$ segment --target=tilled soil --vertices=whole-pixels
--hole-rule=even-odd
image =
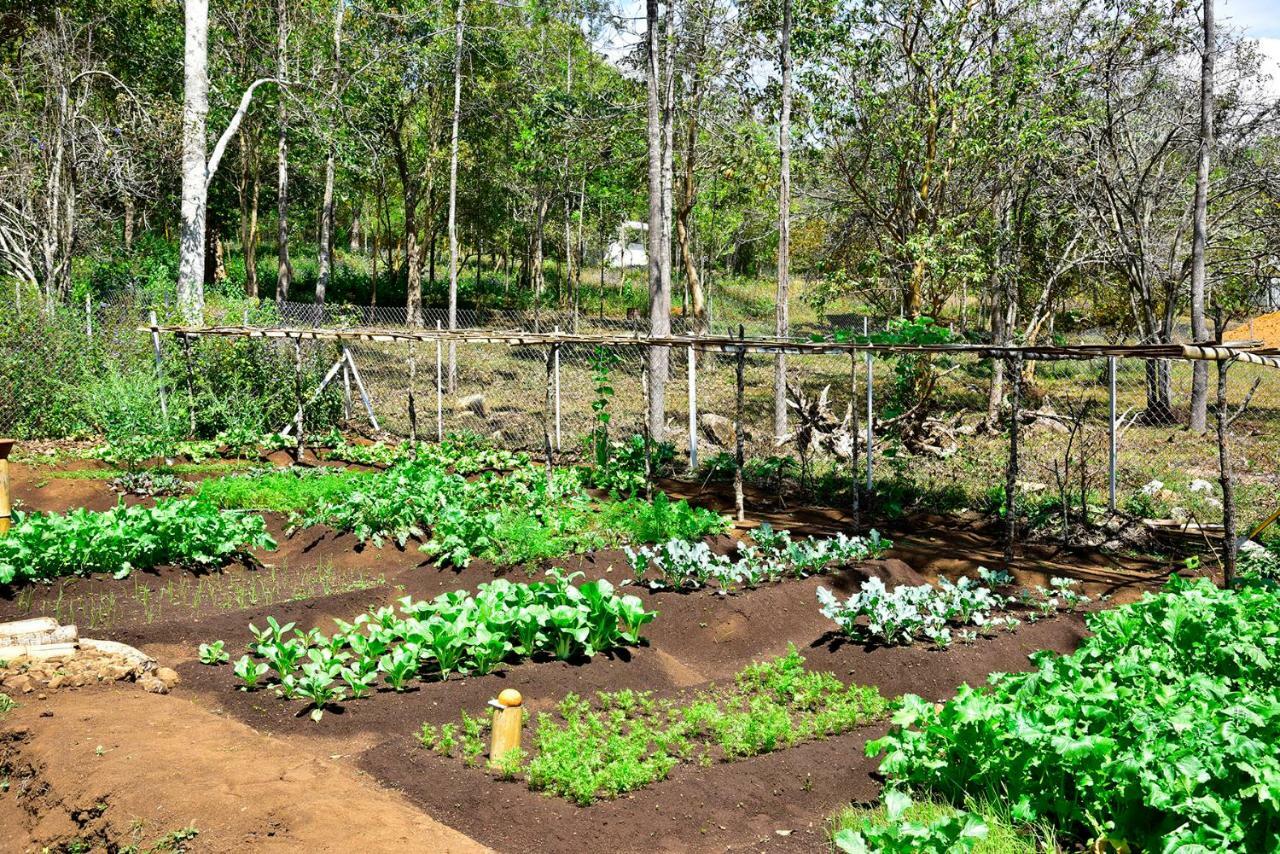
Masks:
[[[864,743],[884,732],[884,723],[756,758],[706,767],[678,766],[668,779],[617,800],[581,808],[426,751],[413,736],[423,722],[455,722],[462,711],[483,715],[487,701],[506,686],[520,689],[532,713],[552,709],[569,691],[585,694],[635,687],[667,696],[729,679],[746,664],[798,648],[811,668],[829,671],[846,681],[877,686],[888,697],[907,692],[944,699],[962,682],[981,683],[989,673],[1024,669],[1033,650],[1071,651],[1086,634],[1080,614],[1064,614],[942,652],[919,647],[870,648],[843,640],[817,609],[814,590],[822,584],[845,596],[873,574],[892,584],[913,584],[999,562],[999,546],[977,529],[891,530],[898,547],[889,558],[814,579],[793,580],[730,596],[628,589],[659,612],[642,645],[580,662],[528,661],[486,676],[420,684],[401,694],[383,690],[311,721],[300,702],[285,702],[269,691],[241,692],[228,666],[209,667],[196,662],[196,644],[222,638],[234,660],[250,638],[247,623],[263,624],[267,615],[330,632],[332,623],[406,595],[425,598],[504,575],[516,580],[539,576],[541,568],[511,570],[476,561],[462,571],[426,564],[416,550],[360,548],[352,537],[314,528],[282,541],[279,551],[261,555],[268,568],[231,567],[205,577],[209,590],[158,609],[122,585],[141,585],[147,597],[190,580],[190,573],[168,569],[123,580],[82,579],[0,594],[0,620],[72,597],[117,596],[111,622],[93,634],[134,645],[178,670],[182,681],[168,698],[135,692],[124,709],[118,691],[87,689],[26,701],[0,727],[22,724],[27,734],[7,744],[10,763],[44,764],[43,783],[57,793],[78,786],[71,763],[60,773],[55,751],[35,752],[51,723],[38,715],[45,703],[80,702],[78,738],[88,744],[104,727],[126,742],[132,729],[112,715],[137,714],[140,728],[164,725],[170,715],[189,719],[189,728],[211,734],[192,760],[217,790],[235,789],[246,773],[245,737],[270,736],[271,750],[308,768],[327,762],[351,776],[360,771],[383,786],[348,791],[345,802],[309,799],[318,772],[280,790],[281,800],[267,811],[281,825],[273,838],[293,843],[293,850],[320,850],[298,835],[298,827],[327,827],[317,809],[343,816],[348,840],[367,850],[405,850],[366,837],[366,804],[385,804],[391,788],[427,815],[494,849],[555,852],[616,851],[823,850],[825,817],[846,803],[877,797],[876,760],[864,756]],[[131,748],[148,755],[149,786],[188,786],[188,750],[181,738],[149,739],[141,728]],[[1102,560],[1077,564],[1089,591],[1131,595],[1159,577],[1137,565],[1110,567]],[[210,591],[261,579],[274,572],[280,594],[295,580],[299,594],[247,607]],[[548,563],[619,582],[629,574],[622,554],[609,550]],[[776,526],[817,533],[840,529],[839,511],[806,508],[769,515]],[[126,800],[144,813],[148,793],[123,772],[98,787],[114,803]],[[228,804],[192,798],[185,818],[200,828],[223,827]],[[1018,581],[1035,585],[1055,574],[1071,575],[1071,557],[1039,557]],[[325,566],[331,591],[308,594],[317,566]],[[52,503],[30,480],[18,490]],[[11,850],[54,838],[33,834]],[[734,545],[731,535],[713,543],[722,553]],[[271,516],[272,530],[282,532],[284,519]],[[250,832],[238,825],[219,840]],[[723,497],[707,494],[698,499],[713,506]],[[220,758],[216,746],[222,737],[229,746]],[[78,485],[75,501],[92,491]],[[414,850],[453,850],[420,844]]]

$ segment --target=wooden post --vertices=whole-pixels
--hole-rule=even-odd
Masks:
[[[734,486],[736,517],[740,523],[745,520],[744,482],[744,414],[745,392],[745,364],[744,327],[739,324],[739,340],[740,344],[737,355],[736,368],[735,440],[735,457]]]
[[[553,348],[554,370],[554,413],[555,435],[555,447],[557,451],[561,450],[561,393],[559,345]],[[553,331],[558,335],[561,329],[557,324]]]
[[[553,405],[553,364],[557,355],[558,343],[552,343],[546,355],[546,396],[543,414],[544,450],[546,457],[546,476],[548,491],[550,491],[553,480],[553,450],[551,436],[550,418]]]
[[[512,751],[520,749],[523,718],[522,695],[516,689],[504,689],[495,700],[489,701],[489,705],[494,708],[491,731],[491,744],[489,754],[489,765],[493,767],[498,766],[506,755]]]
[[[153,345],[155,370],[158,387],[158,395],[163,419],[167,422],[168,418],[167,404],[162,363],[162,348],[158,328],[157,316],[155,311],[150,311],[149,318],[152,334],[152,341]]]
[[[183,347],[186,370],[186,375],[189,409],[189,438],[194,439],[196,431],[196,408],[194,390],[194,371],[193,358],[191,350],[191,337],[183,334],[181,338]]]
[[[697,403],[696,356],[695,348],[690,344],[687,353],[688,398],[688,434],[689,456],[689,469],[691,473],[696,471],[698,467]]]
[[[1117,397],[1116,390],[1117,368],[1117,357],[1112,356],[1108,358],[1109,412],[1109,458],[1108,481],[1108,509],[1113,515],[1116,511],[1117,469]]]
[[[1011,378],[1009,441],[1009,454],[1006,473],[1006,494],[1005,499],[1006,509],[1004,555],[1005,569],[1011,568],[1014,557],[1017,528],[1017,484],[1019,464],[1018,453],[1019,421],[1022,386],[1022,359],[1020,354],[1008,357],[1007,370]]]
[[[416,377],[416,354],[415,343],[411,340],[408,346],[408,403],[409,437],[411,449],[417,446],[417,419],[415,393]]]
[[[304,453],[304,405],[302,367],[302,352],[300,336],[294,336],[294,386],[296,403],[295,426],[295,431],[297,443],[295,451],[295,461],[301,464]]]
[[[342,366],[344,414],[344,421],[349,425],[352,419],[352,390],[350,368],[346,361],[345,356],[340,356],[340,362]]]
[[[870,504],[873,487],[874,437],[873,431],[874,419],[874,379],[873,356],[872,352],[868,350],[865,357],[866,365],[866,394],[866,488],[868,495],[868,501]],[[868,318],[864,317],[864,337],[869,338],[869,325]]]
[[[1231,588],[1235,582],[1238,544],[1236,540],[1235,505],[1233,470],[1229,444],[1230,417],[1227,408],[1227,385],[1228,369],[1232,360],[1218,360],[1217,365],[1217,433],[1220,469],[1220,483],[1223,493],[1223,542],[1222,563],[1224,588]],[[1219,341],[1221,336],[1219,320]]]
[[[443,400],[442,349],[441,339],[437,336],[435,357],[436,365],[436,405],[437,439],[438,443],[443,441]],[[437,319],[436,324],[437,334],[441,329],[441,323]]]
[[[850,475],[851,491],[851,510],[853,526],[855,530],[861,526],[860,488],[858,468],[859,458],[859,420],[857,395],[858,391],[857,372],[857,356],[856,352],[850,352],[851,364],[850,386],[851,398],[849,410],[851,421],[849,432],[851,440],[851,471]]]
[[[8,466],[8,457],[15,443],[14,439],[0,439],[0,536],[6,535],[10,528],[11,522],[11,505]]]
[[[647,347],[642,353],[641,377],[643,406],[646,416],[642,421],[643,427],[644,473],[645,477],[645,494],[646,500],[652,500],[652,479],[651,436],[647,414],[649,410],[650,390],[648,375],[648,365],[649,351]]]

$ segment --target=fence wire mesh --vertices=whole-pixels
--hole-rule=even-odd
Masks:
[[[1187,429],[1193,367],[1191,362],[1099,358],[1025,363],[1020,425],[1019,501],[1049,525],[1084,504],[1104,512],[1111,505],[1134,515],[1213,524],[1222,521],[1215,425],[1216,365],[1210,364],[1210,430],[1200,434]],[[544,413],[558,451],[577,452],[595,425],[595,345],[562,344],[551,367],[552,409],[546,410],[547,348],[470,343],[388,343],[360,341],[347,345],[357,371],[338,370],[329,388],[306,407],[308,429],[348,417],[353,427],[376,432],[362,401],[361,384],[380,433],[392,439],[410,436],[410,390],[420,439],[464,430],[486,436],[507,447],[541,451]],[[1000,507],[1009,446],[1006,428],[987,425],[993,361],[964,354],[931,357],[926,364],[903,356],[788,355],[788,381],[812,399],[828,387],[831,410],[840,418],[855,406],[864,442],[868,411],[873,417],[870,463],[877,496],[886,502],[910,493],[941,512]],[[145,374],[154,359],[151,336],[139,329],[154,306],[122,300],[46,311],[28,310],[4,326],[0,379],[10,391],[0,402],[0,432],[24,438],[92,431],[95,400],[82,389],[104,375]],[[1229,368],[1227,394],[1238,501],[1245,524],[1266,514],[1280,491],[1280,374],[1266,367],[1238,362]],[[250,362],[272,406],[259,406],[254,415],[265,429],[281,430],[294,412],[293,342],[276,339],[211,343],[197,338],[191,342],[201,373],[234,359]],[[700,352],[696,358],[693,424],[702,463],[732,450],[736,389],[735,356]],[[230,308],[212,321],[267,326],[407,326],[405,308],[263,303]],[[748,463],[760,472],[785,468],[795,449],[775,442],[773,419],[774,356],[750,355],[745,364],[744,436]],[[554,312],[459,309],[457,327],[530,331],[642,332],[643,321]],[[644,429],[646,347],[610,346],[611,432],[620,438]],[[666,437],[684,457],[691,447],[688,350],[671,351],[665,395]],[[220,387],[198,376],[195,404],[209,424],[235,423],[251,389]],[[162,381],[174,408],[182,409],[189,394],[182,346],[170,338],[162,342]],[[308,398],[343,353],[333,341],[302,341],[304,386]],[[883,330],[881,318],[829,317],[833,327]],[[449,328],[447,310],[424,309],[423,326]],[[865,482],[868,455],[864,444],[857,478]],[[916,425],[908,439],[899,427],[909,421]],[[737,330],[737,324],[717,323],[717,331]],[[171,307],[160,306],[160,318],[173,317]],[[759,322],[748,334],[770,331]],[[678,317],[673,331],[686,331]]]

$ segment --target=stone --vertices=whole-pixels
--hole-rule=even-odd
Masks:
[[[456,402],[456,407],[459,409],[469,411],[480,418],[488,418],[488,412],[484,395],[478,393],[459,398]]]
[[[733,422],[729,419],[714,413],[701,413],[698,419],[701,434],[711,442],[724,448],[732,448],[735,443],[735,432]]]
[[[161,679],[154,675],[149,674],[142,677],[139,681],[140,686],[146,691],[150,693],[161,694],[166,694],[170,691],[168,687]]]
[[[157,678],[168,688],[172,688],[178,684],[180,680],[178,673],[171,668],[162,666],[155,670],[154,675]]]

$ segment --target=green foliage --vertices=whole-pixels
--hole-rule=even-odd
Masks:
[[[1073,656],[1037,653],[1031,673],[993,676],[985,688],[961,686],[957,696],[940,707],[914,696],[904,697],[893,718],[896,728],[867,747],[869,755],[886,754],[881,769],[892,781],[927,788],[953,801],[973,796],[1010,802],[1014,820],[1047,822],[1065,834],[1160,850],[1274,850],[1280,843],[1280,761],[1273,748],[1280,735],[1280,602],[1269,590],[1223,591],[1204,579],[1190,582],[1174,579],[1166,591],[1088,618],[1092,635]]]
[[[676,539],[689,541],[698,540],[711,534],[724,533],[730,524],[726,518],[710,510],[692,506],[682,499],[673,503],[665,493],[657,492],[651,502],[636,498],[607,503],[600,509],[600,523],[606,528],[618,531],[624,540],[636,543],[658,543]]]
[[[204,479],[199,485],[196,492],[197,499],[227,510],[238,509],[285,512],[306,512],[330,502],[342,500],[377,476],[327,468],[286,468],[282,469],[252,470],[226,477]]]
[[[0,539],[0,585],[20,580],[46,580],[65,575],[110,572],[121,578],[134,569],[146,569],[166,564],[211,566],[232,558],[250,548],[271,549],[277,545],[267,532],[263,519],[257,515],[226,512],[200,501],[181,499],[160,499],[154,507],[120,505],[108,511],[99,512],[77,509],[64,514],[15,512],[10,535]]]
[[[348,695],[355,700],[368,695],[379,675],[393,691],[405,691],[415,679],[446,679],[453,674],[485,675],[507,661],[548,655],[564,660],[590,657],[626,644],[640,643],[640,629],[656,617],[636,596],[617,596],[608,580],[572,584],[581,574],[567,576],[553,570],[546,581],[524,584],[498,579],[479,586],[474,597],[465,590],[450,591],[425,602],[403,597],[396,608],[385,607],[358,615],[350,622],[338,620],[336,633],[327,636],[314,629],[306,633],[268,617],[265,628],[249,627],[254,639],[248,655],[236,663],[234,671],[247,691],[262,685],[269,667],[280,696],[307,699],[315,713],[342,702]],[[464,720],[467,743],[478,736],[478,724]],[[213,655],[216,643],[201,646]]]
[[[883,824],[867,819],[859,830],[843,829],[833,836],[834,845],[845,854],[942,854],[973,851],[977,842],[987,836],[988,827],[979,817],[963,812],[957,812],[925,822],[912,821],[906,815],[912,804],[910,796],[898,790],[887,790],[883,796],[886,807],[886,820]]]
[[[198,656],[201,663],[208,665],[216,665],[226,663],[230,660],[230,656],[225,650],[225,641],[219,640],[200,644],[198,648]]]
[[[650,693],[630,690],[597,694],[594,706],[576,694],[568,694],[557,707],[558,717],[540,713],[524,769],[530,788],[548,791],[583,805],[622,794],[664,778],[680,762],[730,761],[849,731],[883,715],[887,704],[874,688],[844,685],[831,674],[805,670],[802,657],[792,648],[783,658],[751,665],[738,674],[732,685],[704,690],[682,700],[659,700]],[[424,725],[423,745],[447,755],[453,746]],[[515,777],[517,769],[501,769],[504,778]]]
[[[595,465],[582,467],[584,478],[591,486],[605,490],[615,497],[633,496],[645,490],[648,485],[646,470],[655,477],[670,473],[675,456],[675,446],[666,442],[649,442],[647,465],[646,456],[645,437],[637,434],[624,441],[607,443],[604,462],[597,461]]]
[[[621,361],[620,357],[614,349],[598,345],[592,352],[590,358],[593,388],[596,396],[591,405],[595,426],[591,432],[589,439],[596,468],[604,469],[608,465],[611,459],[608,428],[612,417],[610,405],[615,392],[610,379],[611,372]]]

